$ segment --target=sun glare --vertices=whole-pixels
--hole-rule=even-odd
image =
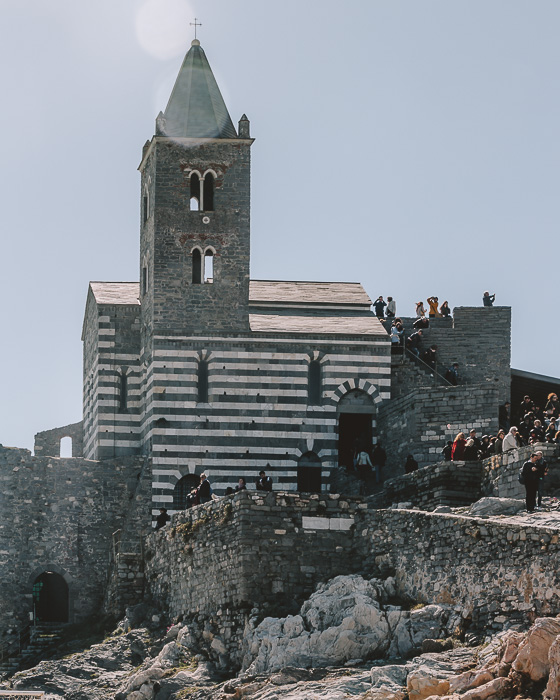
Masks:
[[[194,19],[194,13],[189,3],[185,0],[146,0],[137,13],[136,22],[136,33],[138,41],[143,49],[158,59],[166,60],[184,52],[193,33],[190,24]]]

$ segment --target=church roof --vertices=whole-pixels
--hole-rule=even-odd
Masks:
[[[324,282],[250,280],[250,305],[268,304],[298,306],[339,305],[364,307],[368,309],[371,305],[371,300],[360,283]]]
[[[372,314],[368,316],[341,316],[337,315],[327,316],[312,316],[306,315],[296,316],[278,315],[250,314],[250,327],[253,332],[321,334],[354,335],[375,335],[387,338],[387,333],[378,319]]]
[[[237,134],[203,49],[195,38],[184,59],[164,114],[164,120],[160,127],[165,136],[189,138],[237,138]]]
[[[95,300],[98,304],[115,305],[121,304],[124,305],[139,305],[139,283],[135,282],[90,282],[90,287],[93,293]]]

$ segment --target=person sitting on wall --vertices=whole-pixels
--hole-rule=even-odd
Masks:
[[[431,318],[440,317],[440,314],[438,310],[438,297],[432,296],[427,299],[427,303],[429,304],[429,317]]]
[[[163,507],[159,509],[160,513],[156,518],[155,530],[158,530],[164,527],[171,519],[167,512],[167,508]]]
[[[483,295],[483,299],[482,299],[484,307],[492,307],[495,300],[495,294],[490,295],[489,291],[485,291]]]
[[[452,450],[451,459],[454,461],[462,461],[464,458],[464,454],[466,443],[465,436],[463,432],[459,432],[456,437],[454,441],[452,446]]]
[[[448,301],[444,301],[440,307],[440,315],[445,318],[449,317],[451,315],[451,311],[449,306]]]
[[[459,380],[458,371],[459,365],[455,362],[448,369],[445,374],[445,378],[448,382],[454,386],[457,386]]]
[[[259,479],[257,479],[256,486],[256,490],[271,492],[272,490],[272,480],[270,476],[267,476],[265,471],[261,470],[259,473]]]
[[[405,473],[408,474],[413,472],[417,470],[419,466],[417,461],[414,459],[413,455],[409,454],[410,455],[407,455],[406,461],[404,467]]]
[[[243,490],[247,490],[245,478],[241,477],[240,477],[238,481],[238,483],[235,488],[235,492],[238,492]]]
[[[186,505],[187,509],[199,504],[200,503],[198,493],[198,487],[193,487],[188,495],[186,499]]]
[[[517,434],[518,432],[516,426],[512,426],[509,431],[505,436],[502,442],[502,452],[518,448]]]
[[[476,461],[478,458],[478,450],[474,441],[471,437],[466,442],[464,449],[463,456],[464,461]]]
[[[373,305],[375,312],[376,316],[381,319],[384,318],[384,310],[386,305],[387,307],[387,303],[384,301],[382,296],[379,296],[377,300],[375,301]]]
[[[207,478],[205,473],[200,474],[200,484],[197,491],[199,500],[199,503],[203,504],[212,501],[212,489],[210,483]]]
[[[392,296],[388,296],[386,314],[387,318],[394,318],[396,315],[396,303]]]

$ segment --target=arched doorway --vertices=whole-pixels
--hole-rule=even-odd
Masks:
[[[322,484],[321,481],[321,461],[317,454],[313,452],[307,452],[301,456],[298,462],[297,475],[297,489],[299,492],[314,493],[320,493]]]
[[[373,435],[372,421],[376,411],[371,397],[364,391],[356,389],[350,391],[342,397],[338,405],[338,464],[347,468],[352,468],[353,459],[355,452],[361,449],[371,450]]]
[[[174,489],[173,496],[173,510],[185,510],[187,507],[187,497],[193,488],[198,486],[200,483],[200,477],[193,474],[189,474],[182,477],[177,483]]]
[[[64,578],[59,574],[52,571],[48,571],[42,573],[34,580],[32,593],[34,604],[35,616],[38,621],[45,622],[69,622],[69,596],[68,585]]]

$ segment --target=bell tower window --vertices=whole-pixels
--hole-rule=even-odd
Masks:
[[[197,403],[208,403],[209,389],[208,391],[209,383],[208,377],[209,375],[208,361],[202,359],[198,362],[197,385]]]
[[[198,211],[202,209],[201,202],[201,194],[200,179],[198,174],[193,172],[190,177],[190,211]]]
[[[214,211],[214,177],[212,173],[208,172],[204,175],[203,186],[203,211]]]
[[[214,277],[213,263],[214,259],[214,252],[210,249],[206,249],[204,257],[204,283],[213,283]]]
[[[322,376],[321,378],[322,371],[320,360],[313,360],[309,362],[308,371],[308,405],[320,405],[322,396]]]
[[[202,284],[202,258],[200,249],[196,248],[192,251],[192,284]]]

